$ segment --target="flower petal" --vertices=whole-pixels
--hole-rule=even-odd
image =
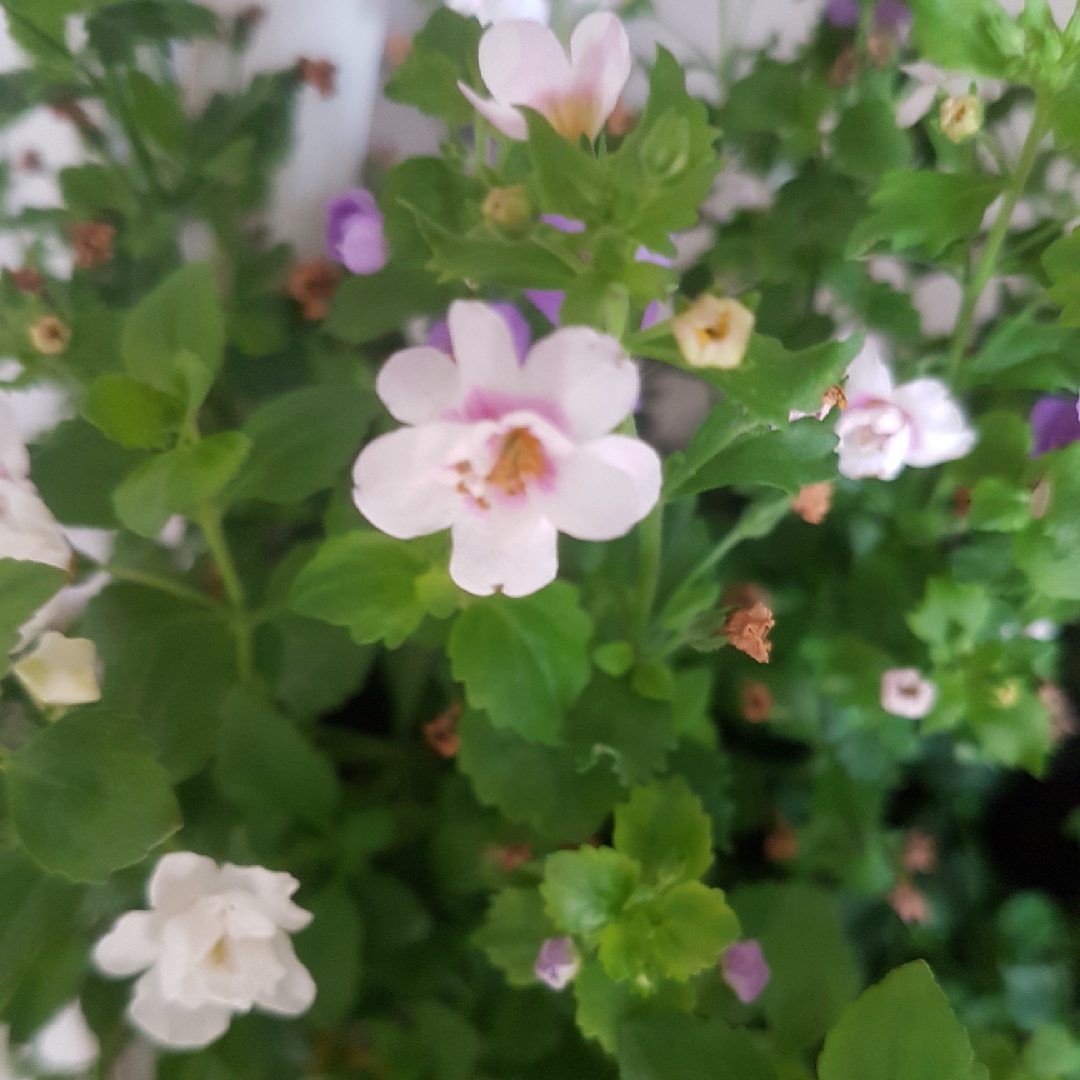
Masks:
[[[138,981],[128,1012],[130,1020],[155,1043],[173,1049],[198,1049],[209,1045],[226,1032],[233,1014],[228,1008],[215,1004],[208,1004],[192,1009],[177,1005],[166,1000],[161,990],[155,968]]]
[[[626,31],[618,17],[609,12],[597,12],[588,16],[577,25],[570,39],[570,59],[575,95],[586,95],[595,103],[595,128],[589,132],[594,139],[614,110],[629,79],[632,67],[630,46]]]
[[[285,972],[272,990],[261,992],[256,999],[256,1004],[267,1010],[281,1015],[298,1016],[310,1008],[316,996],[317,988],[312,976],[296,956],[292,944],[284,933],[277,935],[271,945],[277,960]]]
[[[495,101],[503,105],[524,105],[538,109],[552,93],[564,93],[569,89],[573,79],[571,64],[555,34],[541,23],[530,20],[508,19],[491,26],[483,35],[479,48],[479,65],[483,80]]]
[[[499,591],[511,597],[526,596],[541,589],[555,579],[558,567],[556,528],[533,512],[491,511],[486,513],[465,513],[455,522],[452,531],[451,577],[459,587],[472,594],[484,596]]]
[[[913,430],[911,442],[905,455],[906,464],[916,467],[927,467],[965,457],[975,445],[976,435],[966,424],[963,414],[944,384],[934,379],[919,379],[898,388],[892,398],[912,419]]]
[[[522,380],[512,333],[506,321],[498,311],[486,304],[475,301],[455,301],[449,309],[448,319],[455,360],[459,370],[463,391],[479,388],[517,394],[522,392]]]
[[[437,423],[415,428],[403,428],[374,440],[361,453],[354,468],[354,501],[360,511],[376,528],[398,539],[409,539],[444,530],[450,526],[461,501],[452,484],[447,481],[446,465],[451,448],[464,432],[464,425]]]
[[[302,930],[310,924],[313,917],[311,913],[292,902],[291,897],[299,888],[299,881],[289,873],[272,871],[260,866],[238,866],[226,863],[221,870],[222,889],[242,888],[255,896],[265,912],[280,928],[292,932]]]
[[[153,912],[131,911],[121,916],[110,931],[97,942],[92,954],[95,965],[103,974],[122,978],[131,976],[145,969],[157,960],[161,952],[157,919]]]
[[[479,113],[503,134],[516,141],[525,141],[528,136],[527,123],[523,114],[512,106],[488,99],[483,99],[464,83],[459,81],[458,86],[460,91]]]
[[[71,564],[72,552],[59,525],[32,485],[27,481],[14,481],[0,477],[0,558],[37,562],[67,570]]]
[[[896,123],[899,128],[904,129],[912,127],[922,119],[930,110],[937,95],[938,89],[936,85],[931,83],[923,83],[918,86],[898,105],[896,113]]]
[[[625,472],[633,480],[638,496],[638,508],[639,520],[647,516],[659,500],[663,482],[662,463],[659,455],[652,446],[640,439],[619,435],[611,435],[593,442],[587,449],[599,456],[604,462]]]
[[[148,897],[151,908],[165,914],[182,910],[199,898],[217,890],[219,870],[216,862],[212,859],[189,852],[175,852],[164,855],[159,861],[148,883]]]
[[[559,407],[568,425],[568,433],[579,442],[591,441],[609,433],[634,410],[640,391],[640,375],[637,367],[616,339],[586,327],[575,326],[558,330],[533,347],[522,369],[527,397],[548,399]]]
[[[893,385],[892,375],[883,358],[881,346],[875,338],[870,335],[859,353],[847,368],[845,390],[848,401],[852,407],[857,407],[864,402],[871,400],[887,400],[892,393]]]
[[[99,1040],[89,1028],[78,1000],[74,1000],[54,1016],[34,1037],[31,1049],[31,1057],[38,1070],[47,1075],[80,1075],[88,1071],[97,1060],[100,1052]]]
[[[400,351],[390,357],[380,371],[376,381],[377,394],[395,419],[405,424],[425,424],[439,419],[458,405],[461,394],[459,371],[450,357],[438,349],[424,346]]]
[[[15,412],[4,395],[0,393],[0,478],[5,477],[12,480],[24,480],[29,476],[30,466],[29,456],[19,429]]]

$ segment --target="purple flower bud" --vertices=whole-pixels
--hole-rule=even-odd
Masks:
[[[644,313],[641,325],[641,330],[647,330],[661,321],[664,317],[664,309],[662,304],[658,301],[652,301],[647,307]]]
[[[1033,439],[1033,456],[1038,456],[1042,454],[1069,446],[1080,439],[1080,402],[1076,399],[1047,396],[1040,399],[1033,408],[1030,417]]]
[[[566,294],[560,290],[539,290],[527,289],[524,294],[541,312],[553,326],[559,326],[562,306]]]
[[[575,978],[581,965],[571,937],[560,937],[546,940],[539,951],[534,970],[536,977],[554,990],[561,991]]]
[[[754,939],[733,944],[724,953],[721,960],[722,976],[724,980],[732,989],[741,1002],[747,1003],[753,1002],[765,988],[771,977],[771,972],[765,960],[759,943]]]
[[[508,303],[495,303],[490,306],[500,313],[510,330],[518,360],[522,362],[528,354],[531,344],[531,330],[528,323],[515,306]],[[427,338],[427,345],[451,355],[453,350],[448,323],[443,319],[432,325]]]
[[[586,232],[586,225],[582,222],[556,214],[542,214],[540,220],[561,232],[571,234],[576,234]]]
[[[635,257],[635,261],[640,263],[645,262],[651,263],[667,269],[673,268],[675,264],[673,259],[651,251],[643,245],[638,248]]]
[[[384,219],[371,193],[363,189],[355,189],[331,201],[328,208],[327,243],[331,256],[355,274],[372,274],[382,269],[388,260],[389,252],[384,233]]]

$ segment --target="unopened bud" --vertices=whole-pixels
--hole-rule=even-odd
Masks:
[[[974,95],[947,97],[940,108],[940,121],[942,130],[951,141],[958,144],[975,134],[981,129],[983,120],[983,109],[981,101]]]
[[[755,318],[752,312],[736,300],[706,294],[698,299],[691,307],[673,320],[673,331],[683,356],[691,367],[729,369],[737,367],[745,355],[755,324]]]
[[[483,204],[483,214],[486,220],[508,227],[519,225],[529,217],[531,208],[525,187],[521,184],[503,187],[495,187],[490,190]]]
[[[691,142],[690,122],[684,117],[678,117],[673,110],[660,118],[648,133],[641,147],[641,160],[647,171],[661,181],[669,180],[679,175],[688,165]]]
[[[54,316],[44,316],[29,327],[29,337],[34,348],[40,353],[47,355],[56,355],[63,352],[71,341],[71,329],[63,322]]]

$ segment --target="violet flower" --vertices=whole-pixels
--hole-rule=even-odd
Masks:
[[[1033,438],[1032,456],[1038,456],[1070,445],[1080,439],[1080,403],[1077,399],[1045,396],[1036,403],[1029,415]]]
[[[722,977],[743,1004],[752,1003],[762,992],[770,980],[771,972],[765,960],[759,943],[755,939],[734,943],[726,949],[721,958]]]
[[[535,965],[534,971],[537,978],[554,990],[561,991],[572,981],[578,972],[580,962],[571,937],[560,937],[546,940],[541,946]]]
[[[327,243],[330,255],[354,274],[371,274],[383,269],[390,255],[384,232],[384,219],[372,194],[365,189],[355,189],[331,201],[328,208]]]
[[[876,25],[879,29],[890,28],[895,29],[910,22],[912,17],[909,7],[900,0],[880,0],[876,7],[875,18]],[[860,16],[860,5],[858,0],[829,0],[826,10],[826,19],[835,26],[846,27],[857,26]]]

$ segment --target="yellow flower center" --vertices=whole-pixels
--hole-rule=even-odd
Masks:
[[[510,431],[505,438],[495,465],[486,481],[499,488],[508,495],[521,495],[529,481],[542,478],[546,470],[546,461],[541,442],[527,428],[517,428]]]

